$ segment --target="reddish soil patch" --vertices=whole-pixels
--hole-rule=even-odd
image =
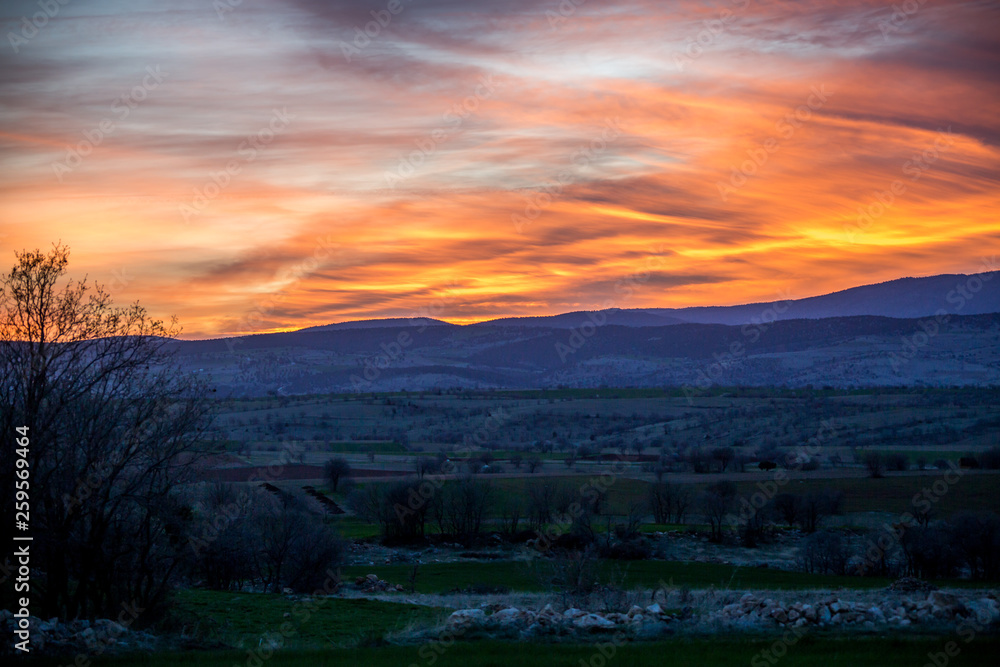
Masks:
[[[202,469],[196,473],[196,478],[200,481],[249,482],[251,478],[255,481],[296,480],[307,480],[322,479],[324,475],[322,466],[296,464],[270,467],[266,466],[252,466],[217,468]],[[356,478],[371,478],[399,476],[409,474],[405,471],[355,469],[351,475]]]

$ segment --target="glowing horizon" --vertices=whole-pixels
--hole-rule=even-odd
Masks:
[[[426,316],[457,324],[583,310],[731,305],[803,298],[903,277],[975,272],[1000,251],[1000,81],[1000,53],[993,33],[1000,22],[1000,4],[975,2],[921,3],[908,15],[890,1],[838,0],[786,3],[743,0],[602,3],[565,0],[362,0],[152,1],[67,3],[29,38],[21,20],[39,11],[36,2],[6,2],[3,10],[0,242],[6,269],[15,251],[63,242],[72,248],[70,274],[106,284],[119,305],[138,300],[157,318],[177,314],[187,339],[292,330],[350,320]]]

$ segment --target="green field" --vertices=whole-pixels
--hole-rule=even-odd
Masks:
[[[891,581],[883,578],[807,574],[767,568],[741,568],[723,564],[668,561],[602,561],[597,570],[600,581],[614,580],[622,588],[656,588],[664,585],[697,589],[713,587],[719,589],[794,589],[845,588],[868,589],[885,587]],[[543,591],[547,589],[545,582],[555,571],[548,561],[541,560],[533,563],[513,561],[432,563],[420,565],[415,591],[425,593],[442,593],[456,590],[505,588],[514,591]],[[394,584],[401,584],[408,589],[409,565],[348,566],[342,571],[349,584],[356,577],[372,573]],[[972,586],[968,581],[941,581],[940,586]]]
[[[252,647],[273,633],[282,633],[284,624],[293,631],[286,633],[285,645],[291,648],[339,647],[364,645],[390,633],[414,626],[433,625],[449,612],[435,608],[362,599],[316,598],[310,603],[284,595],[210,591],[189,589],[178,592],[171,618],[166,622],[171,629],[193,638],[199,644],[213,646]]]
[[[340,453],[363,454],[371,452],[377,454],[399,454],[406,453],[407,449],[400,443],[393,441],[336,441],[324,446],[325,450],[334,453]]]
[[[890,474],[883,479],[861,478],[828,478],[788,481],[778,489],[778,493],[785,492],[801,494],[822,491],[840,491],[844,493],[843,511],[848,513],[857,512],[883,512],[900,513],[913,510],[912,497],[932,485],[944,475],[936,470],[920,475],[897,476]],[[976,472],[962,477],[943,494],[935,505],[937,515],[945,515],[962,510],[983,510],[1000,511],[1000,495],[996,490],[1000,475]],[[623,515],[629,503],[646,500],[650,482],[627,478],[617,478],[607,488],[608,513]],[[599,479],[599,474],[567,477],[530,477],[497,479],[491,481],[502,492],[524,497],[529,486],[544,479],[558,485],[563,485],[570,491],[579,489],[591,479]],[[747,479],[736,482],[738,494],[748,498],[760,490],[760,485],[774,479],[774,474],[745,473]],[[688,484],[695,497],[710,481]]]
[[[967,644],[957,636],[911,639],[814,637],[806,635],[793,642],[777,644],[777,639],[685,639],[615,646],[606,637],[602,652],[600,644],[540,644],[501,642],[426,643],[418,646],[395,646],[344,650],[278,651],[266,660],[269,667],[302,667],[354,665],[368,667],[404,667],[408,665],[447,667],[571,667],[609,665],[620,667],[667,665],[679,667],[730,667],[734,665],[771,665],[780,663],[784,667],[853,667],[873,665],[880,667],[918,667],[928,663],[928,655],[941,653],[948,642],[954,642],[960,652],[946,663],[952,667],[995,665],[1000,642],[996,637],[980,637]],[[142,665],[150,667],[208,667],[251,664],[248,652],[227,652],[142,655],[103,659],[100,664],[109,666]],[[38,660],[30,663],[48,667],[60,664],[57,660]],[[776,650],[768,660],[761,652]]]

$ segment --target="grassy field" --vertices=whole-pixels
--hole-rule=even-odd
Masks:
[[[905,450],[958,445],[971,450],[1000,444],[1000,422],[997,417],[1000,391],[989,388],[961,389],[914,389],[886,388],[865,390],[713,388],[690,397],[680,389],[605,389],[482,391],[323,395],[220,401],[213,429],[216,439],[245,443],[299,442],[322,452],[327,443],[350,441],[369,451],[368,442],[398,440],[418,444],[428,452],[462,445],[470,434],[478,433],[491,414],[502,413],[503,419],[474,442],[502,450],[531,447],[535,442],[564,440],[575,444],[588,443],[598,447],[637,442],[651,449],[662,445],[668,453],[694,446],[763,448],[800,446],[819,431],[823,421],[837,424],[825,445],[832,448],[867,446]]]
[[[773,654],[766,656],[761,652],[779,650],[781,667],[852,667],[874,665],[881,667],[918,667],[928,663],[928,655],[942,653],[947,642],[954,641],[960,652],[946,663],[952,667],[995,665],[1000,642],[996,637],[980,637],[968,644],[956,636],[906,639],[870,638],[836,638],[805,636],[793,643],[779,644],[777,640],[687,639],[615,646],[607,639],[602,650],[599,644],[534,644],[503,642],[428,643],[420,646],[395,646],[344,650],[280,651],[267,659],[268,667],[304,667],[354,665],[369,667],[399,667],[409,665],[448,667],[565,667],[609,665],[626,667],[668,664],[677,667],[729,667],[733,665],[774,665],[780,660]],[[251,664],[248,652],[226,652],[167,654],[102,659],[101,664],[110,666],[143,665],[150,667],[201,667]],[[47,667],[61,664],[53,659],[30,662]]]
[[[347,515],[349,516],[339,516],[332,519],[331,523],[343,537],[354,540],[361,539],[374,538],[380,536],[380,530],[377,524],[369,523],[355,516]]]
[[[675,587],[732,589],[736,590],[748,588],[765,589],[855,588],[862,589],[886,587],[890,581],[884,578],[818,575],[764,568],[740,568],[729,565],[672,561],[603,561],[596,570],[601,581],[614,580],[616,584],[625,588],[654,588],[666,585]],[[491,562],[462,562],[425,564],[420,566],[416,583],[416,592],[435,593],[481,588],[505,588],[515,591],[546,591],[546,581],[554,574],[553,565],[544,560],[532,564],[519,561],[495,561]],[[409,565],[382,565],[378,566],[356,566],[344,568],[345,579],[352,581],[355,577],[372,573],[394,584],[401,584],[408,588]],[[962,586],[970,583],[957,581],[945,584]]]
[[[844,492],[843,512],[883,512],[900,513],[913,510],[912,497],[942,479],[943,472],[929,471],[922,475],[898,476],[890,475],[882,479],[860,478],[835,478],[788,481],[777,491],[801,494],[820,491],[835,490]],[[939,516],[962,510],[983,510],[1000,511],[1000,495],[996,491],[1000,475],[976,472],[967,474],[940,496],[934,507]],[[650,482],[627,478],[617,478],[607,487],[609,513],[623,514],[629,503],[646,500]],[[492,481],[501,492],[525,497],[528,487],[544,479],[556,484],[563,485],[570,491],[578,490],[590,480],[591,476],[570,477],[533,477],[496,479]],[[747,473],[748,480],[736,482],[738,493],[748,498],[759,491],[758,484],[773,480],[773,475],[758,473]],[[694,497],[707,485],[707,482],[689,484]]]
[[[365,454],[371,452],[378,454],[402,454],[407,452],[407,449],[400,443],[393,441],[336,441],[325,445],[327,452],[336,453]]]
[[[181,631],[203,645],[225,645],[235,647],[256,647],[260,641],[276,633],[285,634],[284,644],[290,648],[345,647],[362,645],[413,625],[421,626],[435,623],[449,612],[428,607],[360,599],[315,598],[312,604],[281,595],[209,591],[188,589],[178,592],[173,617],[168,623],[174,631]]]

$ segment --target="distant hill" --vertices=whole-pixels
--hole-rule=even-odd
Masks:
[[[201,341],[171,341],[178,362],[224,395],[247,396],[361,391],[365,392],[464,388],[637,387],[736,385],[757,386],[1000,386],[1000,279],[996,272],[976,277],[955,275],[902,279],[784,303],[702,308],[581,311],[548,317],[510,318],[460,327],[430,318],[400,318],[333,324],[290,332]]]
[[[680,319],[688,322],[739,325],[761,320],[763,312],[773,308],[779,320],[800,319],[804,318],[813,319],[867,315],[900,318],[917,318],[932,315],[940,309],[956,314],[973,315],[1000,312],[1000,270],[971,277],[964,274],[947,274],[921,278],[903,278],[886,282],[852,288],[829,294],[784,302],[773,302],[724,307],[695,307],[675,309],[648,309],[644,311]],[[981,285],[980,289],[973,294],[971,289]]]
[[[401,327],[458,326],[441,320],[423,317],[416,318],[390,318],[352,321],[322,325],[302,329],[299,331],[329,331],[351,329],[361,329]]]
[[[578,311],[552,316],[526,317],[516,317],[504,318],[476,324],[470,326],[514,326],[560,328],[568,329],[578,327],[584,322],[600,322],[611,325],[636,327],[659,326],[684,323],[689,321],[667,314],[667,310],[661,311],[634,309],[619,309],[615,308],[601,311]]]
[[[540,327],[567,329],[578,327],[585,322],[602,322],[607,325],[634,327],[662,326],[686,323],[717,324],[736,326],[765,321],[861,316],[875,316],[907,319],[930,316],[941,309],[960,315],[1000,313],[1000,270],[976,275],[948,274],[919,278],[908,277],[881,283],[856,287],[824,295],[793,300],[756,303],[732,306],[706,306],[679,308],[609,309],[601,311],[578,311],[549,316],[507,317],[469,325],[474,327],[493,326]],[[431,318],[388,318],[346,322],[305,328],[301,331],[319,331],[417,326],[458,326]],[[973,293],[970,288],[981,287]]]

